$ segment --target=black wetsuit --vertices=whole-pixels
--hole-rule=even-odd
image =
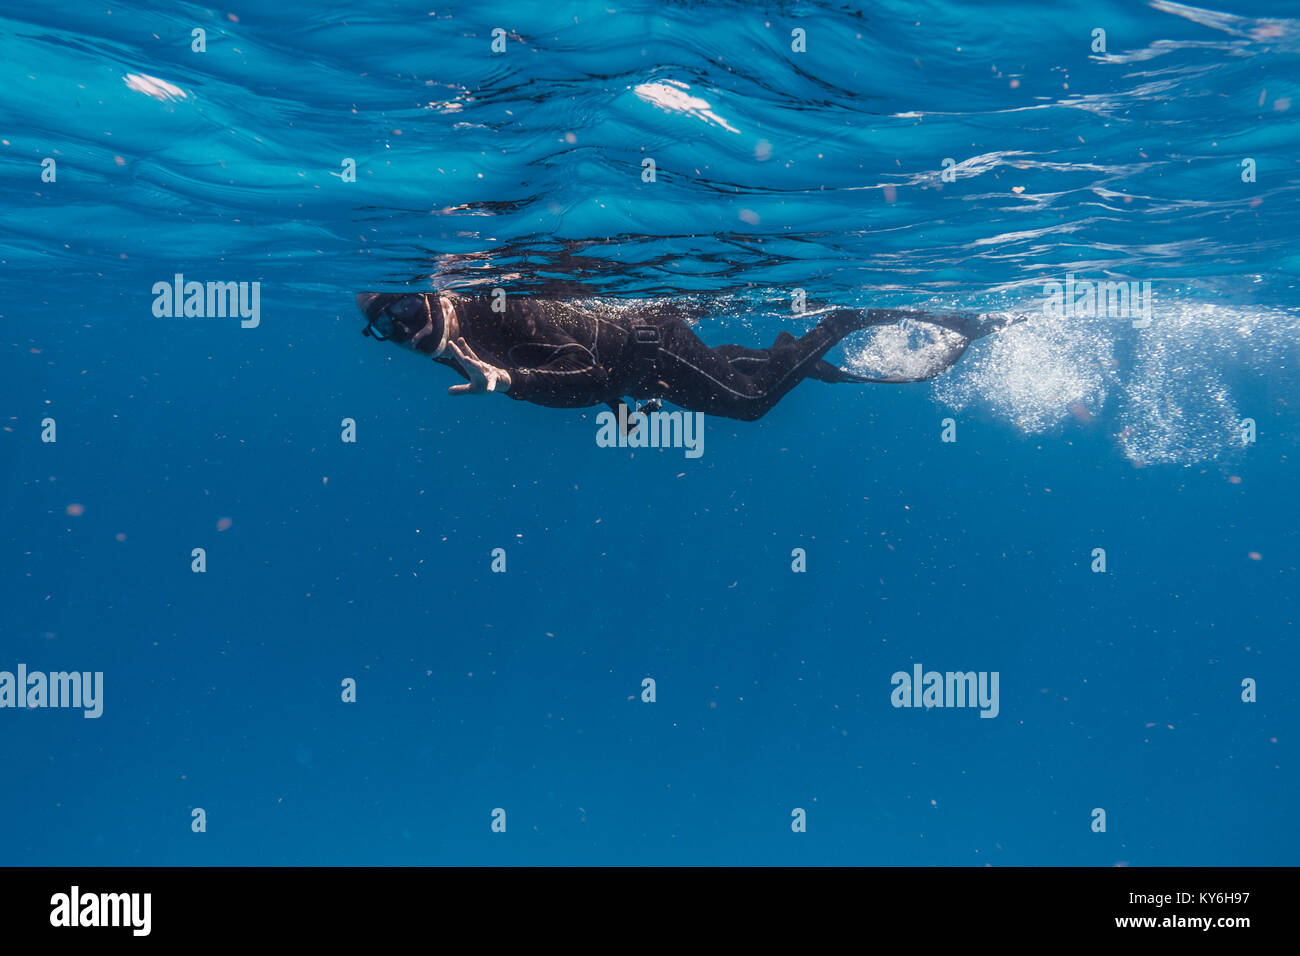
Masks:
[[[865,378],[832,366],[821,358],[846,335],[872,324],[895,321],[902,313],[879,310],[842,309],[828,312],[814,328],[798,338],[783,332],[769,349],[752,349],[736,345],[707,346],[671,308],[647,308],[636,312],[519,296],[506,297],[504,311],[493,311],[491,299],[443,294],[454,304],[460,334],[480,360],[507,371],[512,379],[507,394],[513,398],[551,407],[615,406],[626,397],[666,400],[687,410],[748,421],[758,420],[805,377],[835,382],[914,381],[918,378]],[[368,319],[389,308],[404,319],[387,336],[431,356],[440,346],[440,330],[410,342],[418,327],[442,318],[438,295],[425,292],[419,296],[380,296],[367,310]],[[468,379],[457,358],[448,350],[434,359]]]

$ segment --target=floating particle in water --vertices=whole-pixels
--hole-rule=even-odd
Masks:
[[[216,526],[218,532],[222,532],[229,529],[233,525],[233,520],[228,517],[223,517],[218,519]]]
[[[79,516],[83,515],[85,510],[84,505],[76,503],[67,504],[65,511],[68,516]]]
[[[1247,554],[1249,559],[1254,561],[1258,561],[1262,560],[1262,556],[1260,552],[1255,551],[1251,551]]]

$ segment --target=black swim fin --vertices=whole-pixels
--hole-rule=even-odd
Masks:
[[[953,331],[971,341],[1002,331],[1010,326],[1025,320],[1029,316],[1006,313],[983,314],[971,312],[932,313],[922,311],[892,310],[868,310],[881,317],[889,316],[891,320],[909,320],[916,323],[934,325]]]
[[[903,320],[936,326],[956,333],[959,338],[955,341],[949,341],[934,357],[926,370],[910,373],[894,373],[876,377],[859,375],[821,361],[808,376],[822,381],[839,382],[893,384],[915,383],[930,380],[950,368],[960,359],[972,342],[1026,320],[1029,316],[1004,313],[983,315],[972,312],[932,313],[914,310],[868,309],[869,325],[887,324]]]
[[[881,382],[881,379],[862,376],[834,365],[824,360],[818,360],[808,374],[809,378],[828,383],[855,383],[864,384]]]

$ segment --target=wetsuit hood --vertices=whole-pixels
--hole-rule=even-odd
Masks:
[[[446,324],[441,303],[434,294],[412,294],[402,295],[379,293],[361,293],[356,296],[357,305],[368,322],[362,333],[382,340],[389,340],[427,354],[440,355],[446,345]]]

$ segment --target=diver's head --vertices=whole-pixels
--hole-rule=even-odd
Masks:
[[[431,337],[433,346],[440,342],[441,309],[431,307],[428,296],[420,294],[361,293],[356,295],[356,303],[368,322],[362,333],[383,340],[391,340],[398,344],[415,346],[420,342]]]

